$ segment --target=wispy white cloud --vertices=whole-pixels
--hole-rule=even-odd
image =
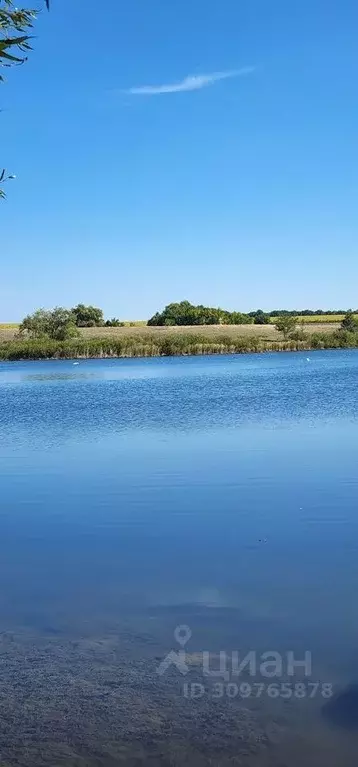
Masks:
[[[178,83],[167,84],[155,86],[151,85],[146,85],[131,88],[125,92],[132,95],[158,95],[185,92],[199,90],[203,88],[211,86],[220,81],[231,78],[246,76],[254,72],[254,67],[244,67],[240,69],[223,72],[217,72],[209,74],[197,75],[188,76]]]

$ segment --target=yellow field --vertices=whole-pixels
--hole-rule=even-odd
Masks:
[[[143,321],[124,321],[124,326],[127,327],[144,327],[147,325],[147,321],[145,320],[141,320]]]
[[[145,321],[126,322],[125,327],[113,328],[104,327],[92,328],[84,328],[80,331],[83,336],[89,338],[99,337],[103,338],[129,336],[164,335],[168,334],[172,335],[176,333],[181,334],[206,336],[211,339],[223,336],[233,336],[237,337],[256,336],[268,341],[279,340],[282,335],[275,330],[275,318],[271,318],[271,325],[256,325],[252,324],[244,325],[175,326],[165,327],[148,327]],[[336,331],[344,315],[323,315],[317,316],[297,317],[297,330],[304,325],[311,326],[304,329],[308,335],[313,332],[322,333]],[[0,341],[9,341],[16,335],[19,325],[15,323],[0,323]]]
[[[18,330],[19,325],[15,323],[0,323],[0,342],[2,341],[11,340],[17,332]]]
[[[157,336],[158,337],[178,335],[197,335],[208,338],[208,340],[218,340],[222,337],[242,337],[255,336],[267,341],[276,341],[282,339],[282,334],[277,331],[274,325],[259,325],[250,324],[246,325],[214,325],[198,326],[138,327],[104,328],[87,328],[81,329],[81,334],[87,338],[108,338],[115,337],[120,338],[120,336],[145,338],[147,336]],[[337,323],[329,323],[315,323],[314,327],[306,329],[307,335],[314,332],[321,333],[328,333],[337,329]]]
[[[327,323],[340,323],[344,319],[344,315],[338,314],[333,315],[320,315],[298,316],[297,319],[297,324],[303,324],[320,323],[318,324]],[[271,319],[272,324],[276,324],[277,318],[273,317]],[[358,314],[354,316],[358,318]]]

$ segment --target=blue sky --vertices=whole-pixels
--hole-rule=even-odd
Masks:
[[[52,0],[52,13],[42,13],[32,54],[26,66],[6,72],[7,82],[1,88],[1,162],[18,177],[8,185],[8,200],[0,206],[2,271],[0,321],[15,321],[38,306],[71,305],[81,301],[103,306],[106,315],[132,319],[146,318],[169,302],[183,299],[240,310],[256,308],[358,306],[358,259],[358,99],[357,2],[351,0],[133,0]]]

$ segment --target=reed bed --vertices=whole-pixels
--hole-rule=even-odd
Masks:
[[[0,360],[16,360],[114,358],[200,355],[223,354],[260,353],[272,351],[295,351],[315,349],[358,348],[358,334],[339,331],[332,333],[310,334],[305,338],[284,340],[265,340],[257,335],[243,336],[224,335],[210,338],[203,333],[178,334],[174,333],[160,335],[156,333],[141,335],[123,335],[119,337],[111,336],[103,338],[79,338],[61,342],[48,339],[34,340],[18,338],[0,343]]]

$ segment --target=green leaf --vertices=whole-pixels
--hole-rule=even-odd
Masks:
[[[21,63],[23,61],[21,58],[13,56],[14,55],[9,54],[4,51],[3,50],[0,54],[0,58],[4,58],[7,60],[12,61],[17,63]]]
[[[14,38],[7,38],[3,40],[0,40],[0,51],[14,45],[19,45],[19,46],[31,39],[28,35],[25,35],[20,37]]]

